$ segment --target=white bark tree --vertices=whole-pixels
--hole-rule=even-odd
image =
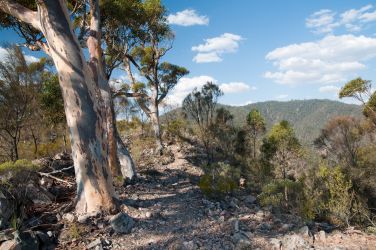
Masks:
[[[170,29],[166,20],[166,11],[160,0],[147,0],[143,1],[135,0],[120,0],[115,3],[108,1],[105,5],[105,9],[110,17],[104,21],[104,28],[112,31],[105,35],[106,45],[107,43],[106,53],[109,57],[111,65],[117,65],[122,66],[127,73],[129,80],[126,84],[127,86],[117,91],[116,96],[124,96],[134,98],[140,107],[150,120],[156,140],[157,152],[162,153],[163,147],[160,128],[159,113],[159,106],[161,103],[178,82],[180,78],[189,73],[187,69],[167,62],[160,62],[166,53],[171,49],[174,36]],[[136,79],[136,73],[144,78],[140,81]],[[129,12],[129,17],[123,14]]]
[[[111,168],[117,161],[117,149],[113,118],[111,93],[104,71],[105,65],[102,55],[99,4],[99,0],[90,0],[88,5],[90,9],[90,20],[88,31],[87,47],[91,58],[87,61],[74,30],[65,0],[43,1],[30,1],[30,5],[36,5],[36,10],[29,9],[16,1],[0,0],[0,10],[18,22],[23,25],[28,24],[28,28],[40,33],[39,38],[32,45],[37,49],[41,49],[52,58],[59,76],[59,82],[62,90],[67,123],[70,133],[72,149],[72,155],[75,167],[77,187],[77,200],[76,211],[81,214],[87,213],[112,212],[116,210],[115,194],[112,182]],[[132,161],[127,157],[128,163]]]

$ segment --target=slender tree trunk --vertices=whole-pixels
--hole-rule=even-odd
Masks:
[[[154,86],[152,89],[151,103],[150,108],[150,115],[149,113],[151,123],[153,128],[156,142],[156,147],[157,145],[156,151],[158,154],[162,154],[163,152],[163,146],[161,136],[160,126],[159,115],[159,110],[157,98],[158,94],[157,90]]]
[[[13,137],[13,143],[12,141],[13,147],[14,155],[12,160],[15,161],[17,161],[19,158],[18,147],[17,136]]]
[[[64,130],[63,136],[63,140],[64,148],[63,152],[66,153],[67,151],[67,144],[66,133]]]
[[[98,83],[94,80],[97,78],[87,64],[80,46],[71,26],[67,9],[63,0],[57,0],[55,1],[45,1],[38,6],[41,30],[44,34],[49,46],[49,52],[55,64],[59,76],[59,80],[63,95],[66,116],[69,129],[72,149],[72,156],[75,168],[77,185],[77,200],[76,211],[81,214],[86,213],[115,212],[116,208],[114,199],[115,195],[112,183],[112,176],[109,170],[109,164],[107,156],[109,150],[106,132],[107,128],[106,118],[103,111],[104,107],[100,94]]]
[[[34,151],[34,157],[36,160],[37,156],[38,150],[38,145],[37,138],[33,130],[31,128],[32,139],[33,137]]]
[[[253,138],[253,157],[255,161],[256,159],[256,137],[254,133]]]

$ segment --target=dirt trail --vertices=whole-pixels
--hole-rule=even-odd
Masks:
[[[188,162],[184,152],[174,146],[170,148],[175,156],[175,161],[165,166],[155,166],[151,169],[142,172],[138,183],[124,188],[121,193],[126,200],[125,212],[137,220],[135,227],[129,235],[118,235],[111,238],[113,249],[376,249],[376,237],[357,232],[336,232],[329,234],[317,233],[313,239],[311,232],[305,232],[302,221],[294,216],[281,214],[277,216],[260,208],[256,201],[251,200],[254,197],[241,192],[233,197],[221,202],[210,201],[202,194],[197,185],[202,170]]]

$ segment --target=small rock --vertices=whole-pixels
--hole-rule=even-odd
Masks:
[[[187,242],[183,242],[183,245],[184,249],[188,250],[192,250],[196,248],[195,247],[194,241],[185,241]]]
[[[256,214],[255,213],[256,217],[261,218],[263,218],[265,214],[264,213],[261,209],[260,212],[259,210]]]
[[[249,205],[251,205],[255,203],[256,199],[257,198],[251,195],[249,195],[245,197],[244,202]]]
[[[235,232],[238,232],[239,230],[239,220],[236,219],[234,223],[234,228]]]
[[[37,237],[38,237],[39,241],[46,245],[50,243],[50,240],[48,235],[43,232],[39,231],[38,231],[36,232],[35,233]]]
[[[0,242],[6,241],[14,239],[14,235],[12,233],[15,231],[11,229],[6,229],[8,230],[0,231]]]
[[[0,246],[0,250],[21,250],[21,244],[15,240],[10,240],[3,242]]]
[[[91,249],[97,247],[97,246],[101,246],[102,244],[102,242],[100,238],[98,238],[92,242],[88,245],[87,244],[87,249]]]
[[[18,234],[17,230],[15,233],[15,239],[19,241],[21,244],[21,248],[24,249],[39,249],[40,245],[40,240],[39,242],[37,235],[36,236],[35,232],[21,232]]]
[[[293,235],[289,235],[284,238],[282,244],[284,250],[298,250],[309,249],[311,248],[309,242],[306,241],[302,236],[295,234]]]
[[[325,231],[322,230],[318,232],[316,236],[316,238],[317,240],[322,242],[326,242],[326,235]]]
[[[257,225],[257,229],[261,231],[270,231],[272,227],[270,224],[266,223],[261,223],[258,227]]]
[[[65,214],[64,214],[62,218],[67,221],[72,223],[73,222],[76,220],[75,214],[74,216],[72,213],[67,213]]]
[[[232,238],[234,242],[236,245],[235,249],[250,249],[248,248],[252,245],[251,244],[248,234],[245,232],[240,231],[235,233]]]
[[[309,237],[310,236],[310,232],[308,226],[304,226],[302,227],[298,230],[298,232],[299,234],[305,237]]]
[[[52,194],[42,188],[36,186],[32,184],[28,184],[26,191],[28,200],[29,199],[35,204],[40,204],[42,205],[47,204],[51,204],[54,197]]]
[[[282,246],[282,244],[281,240],[275,238],[271,238],[273,239],[270,239],[269,243],[270,243],[273,250],[280,250]]]
[[[224,217],[223,215],[219,217],[218,221],[220,222],[224,222],[225,220],[225,215]]]
[[[131,217],[124,213],[121,212],[111,218],[110,223],[111,227],[113,228],[115,232],[120,233],[129,233],[133,227],[134,225],[134,221]]]
[[[291,230],[293,226],[292,224],[284,224],[280,227],[281,231],[285,232]]]
[[[52,231],[48,231],[47,234],[49,237],[53,237],[53,232]]]
[[[90,217],[89,215],[80,215],[79,217],[78,215],[77,221],[80,223],[86,223]]]
[[[147,218],[151,218],[152,217],[152,213],[149,211],[148,210],[145,214],[146,219]]]

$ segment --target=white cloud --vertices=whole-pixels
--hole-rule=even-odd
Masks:
[[[25,59],[27,63],[32,63],[39,62],[40,59],[36,57],[28,55],[25,55]]]
[[[366,68],[365,62],[376,57],[376,38],[372,38],[363,36],[346,35],[338,36],[329,35],[318,41],[290,45],[273,50],[266,55],[266,59],[272,62],[279,69],[274,72],[269,71],[264,74],[264,77],[271,79],[278,83],[290,85],[313,83],[318,83],[322,84],[335,83],[346,81],[349,77],[353,76],[360,70]]]
[[[187,9],[174,14],[170,14],[167,18],[168,23],[171,24],[179,25],[184,26],[203,25],[208,25],[209,23],[209,18],[206,16],[202,15],[198,15],[195,10],[191,9]]]
[[[8,55],[8,51],[4,48],[0,47],[0,61],[4,62],[2,61],[6,60],[6,58]]]
[[[250,86],[242,82],[232,82],[228,83],[224,83],[220,85],[220,89],[226,94],[227,93],[235,93],[244,92],[250,90],[251,88]],[[255,88],[254,86],[253,88]]]
[[[235,103],[229,104],[227,105],[234,106],[239,106],[239,107],[248,105],[254,103],[254,101],[249,100],[249,101],[244,102],[246,103]]]
[[[322,9],[322,10],[316,12],[306,19],[306,25],[307,27],[312,29],[316,33],[325,33],[332,32],[333,29],[339,25],[335,23],[334,24],[334,20],[336,13],[330,10],[326,9]]]
[[[174,105],[181,105],[184,98],[196,88],[199,89],[208,82],[212,82],[218,85],[222,91],[226,94],[231,94],[254,90],[257,88],[250,86],[243,82],[220,83],[214,78],[210,76],[201,75],[203,76],[191,77],[184,77],[180,79],[178,83],[175,87],[169,94],[167,98],[167,103]]]
[[[223,61],[222,60],[222,58],[215,52],[211,52],[209,53],[198,53],[193,59],[194,62],[199,63],[219,62]]]
[[[345,28],[348,32],[358,32],[362,30],[365,24],[371,22],[376,21],[376,10],[371,10],[375,7],[372,5],[367,5],[357,9],[353,9],[347,10],[339,14],[328,9],[323,9],[312,14],[306,20],[306,26],[311,29],[315,33],[331,33],[337,28],[341,27]]]
[[[225,33],[220,36],[212,38],[205,39],[205,43],[197,46],[192,46],[192,51],[199,53],[192,60],[199,63],[218,62],[222,61],[222,55],[226,53],[234,53],[238,50],[239,46],[239,42],[244,39],[241,36],[229,33]]]
[[[362,14],[360,17],[360,19],[364,22],[371,22],[376,21],[376,11],[372,12],[370,12]]]
[[[170,93],[167,98],[167,102],[170,104],[177,105],[181,105],[182,102],[187,95],[192,92],[195,88],[199,89],[208,82],[212,82],[216,83],[216,81],[213,77],[209,76],[199,76],[197,77],[185,77],[181,78],[175,87]]]
[[[276,99],[285,99],[289,96],[286,94],[281,94],[277,96],[276,95]]]
[[[340,89],[339,87],[332,85],[326,85],[328,86],[323,86],[319,88],[319,92],[324,93],[335,93],[333,94],[337,95]]]
[[[6,48],[0,47],[0,61],[3,62],[7,60],[8,54],[8,50]],[[39,60],[39,58],[33,56],[27,55],[25,55],[25,59],[27,63],[31,63],[38,62]]]

